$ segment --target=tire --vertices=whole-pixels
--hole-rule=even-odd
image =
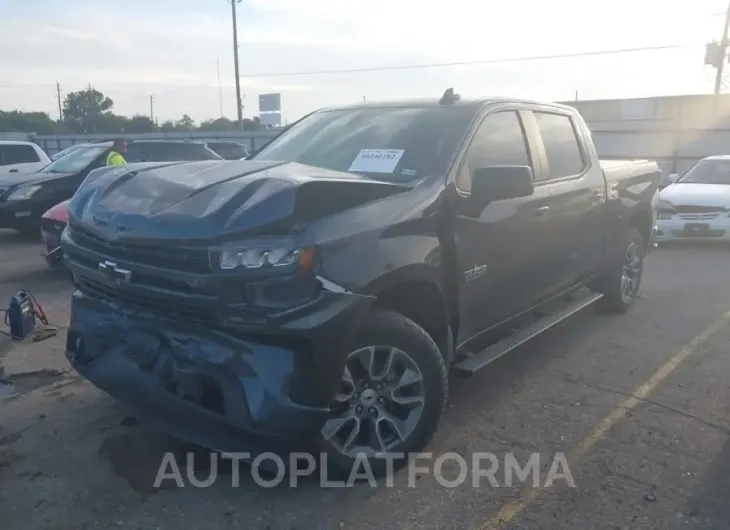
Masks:
[[[315,451],[327,457],[327,472],[342,479],[347,479],[353,471],[361,475],[371,469],[374,477],[381,477],[388,472],[389,462],[375,454],[389,453],[388,460],[392,460],[391,469],[398,469],[406,464],[408,454],[420,452],[429,442],[437,429],[446,403],[448,392],[447,369],[443,355],[434,341],[422,327],[399,313],[388,310],[376,310],[366,321],[357,335],[353,351],[349,354],[340,392],[334,399],[333,411],[337,414],[325,424],[315,441]],[[362,433],[375,441],[380,450],[357,451],[369,466],[357,461],[357,455],[342,450],[341,438],[349,438],[348,428],[357,424]],[[417,380],[420,371],[421,381],[398,388],[398,382],[387,382],[389,374],[398,372],[401,365],[410,367],[407,372],[412,380]],[[414,414],[419,405],[402,406],[399,401],[423,399],[420,413],[398,424],[392,422],[388,419],[397,415],[394,411]],[[403,436],[392,435],[384,452],[382,441],[395,424],[402,426]],[[379,362],[369,364],[367,358],[381,359],[385,359],[382,371]],[[360,366],[371,366],[363,378],[359,376]],[[399,395],[408,390],[415,395],[419,391],[423,398]],[[374,372],[387,375],[382,379],[368,377]],[[382,436],[376,436],[371,429],[372,425]],[[377,392],[375,407],[370,399]],[[396,376],[403,381],[404,373]],[[379,385],[386,385],[383,389],[377,390]],[[350,393],[351,385],[356,391]]]
[[[638,293],[643,275],[643,263],[646,252],[645,242],[637,229],[633,227],[628,227],[624,243],[621,247],[621,254],[615,258],[599,292],[603,292],[604,296],[598,303],[598,309],[605,313],[625,313],[634,303]],[[631,292],[627,293],[625,274],[630,277],[632,283]],[[629,272],[629,268],[633,270],[633,274]]]

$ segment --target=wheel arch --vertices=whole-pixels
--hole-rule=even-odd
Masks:
[[[648,249],[649,244],[650,246],[653,227],[653,215],[649,206],[642,206],[633,211],[630,216],[628,222],[628,227],[636,229],[641,236],[644,243],[644,251],[645,253]]]
[[[425,265],[413,265],[396,270],[380,278],[369,287],[367,294],[375,295],[376,301],[372,309],[389,309],[395,311],[412,320],[424,329],[433,339],[441,351],[447,364],[452,363],[454,352],[454,339],[447,299],[440,281],[440,273],[436,268]]]

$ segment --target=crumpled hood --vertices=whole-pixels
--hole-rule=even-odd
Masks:
[[[671,184],[660,192],[660,199],[666,200],[677,206],[716,206],[724,208],[730,208],[730,185],[703,184],[691,183],[680,183]]]
[[[349,173],[336,172],[294,163],[255,161],[214,161],[171,163],[150,163],[95,171],[78,190],[69,204],[69,214],[71,225],[78,223],[108,238],[216,241],[238,236],[260,235],[282,235],[294,232],[305,223],[409,188],[402,185],[380,182]]]

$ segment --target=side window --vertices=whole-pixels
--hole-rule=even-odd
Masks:
[[[128,145],[127,151],[124,155],[125,161],[128,163],[143,162],[148,161],[149,157],[147,151],[147,146],[144,144],[135,143],[133,142]]]
[[[545,148],[549,169],[548,174],[550,179],[574,176],[581,174],[586,166],[580,141],[578,137],[572,120],[570,116],[558,114],[541,112],[534,112]]]
[[[479,168],[496,165],[521,165],[532,166],[523,128],[518,113],[514,111],[499,111],[486,117],[481,124],[475,134],[466,156],[466,161],[457,179],[459,189],[467,192],[471,190],[471,172]]]
[[[158,143],[150,143],[149,148],[150,152],[148,160],[154,162],[163,162],[182,161],[189,160],[190,158],[185,145],[171,142],[167,143],[160,142]]]
[[[39,162],[40,159],[33,147],[26,145],[6,145],[0,147],[1,152],[0,159],[3,165],[8,165]]]

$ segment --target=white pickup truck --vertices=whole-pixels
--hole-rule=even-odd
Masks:
[[[0,177],[11,174],[36,172],[48,165],[51,161],[45,152],[36,144],[31,142],[11,141],[0,141]]]

